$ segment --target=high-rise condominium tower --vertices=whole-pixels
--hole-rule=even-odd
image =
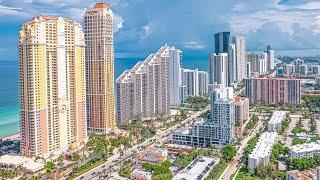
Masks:
[[[236,79],[234,79],[238,82],[242,81],[246,76],[246,62],[245,45],[245,39],[242,37],[238,36],[234,36],[232,42],[233,40],[233,44],[235,44],[236,62]]]
[[[215,48],[215,53],[228,53],[229,43],[230,32],[218,32],[220,33],[216,33],[215,36],[214,42]]]
[[[109,133],[116,128],[115,115],[114,79],[114,57],[113,34],[113,15],[112,11],[108,5],[103,3],[96,3],[93,8],[85,13],[84,18],[85,31],[86,53],[86,85],[87,99],[86,97],[87,105],[87,115],[88,131],[98,133]]]
[[[267,52],[266,50],[267,56],[267,62],[268,70],[270,70],[274,69],[275,54],[274,50],[272,50],[270,45],[267,46]]]
[[[181,84],[182,84],[182,80],[180,70],[181,67],[180,67],[182,51],[179,50],[174,48],[175,47],[171,47],[169,51],[169,72],[170,90],[170,105],[175,106],[179,106],[181,102],[179,93]]]
[[[165,115],[170,112],[170,94],[169,71],[170,47],[167,45],[160,47],[159,51],[151,54],[143,61],[138,62],[133,68],[124,72],[118,77],[116,81],[117,91],[117,121],[120,123],[125,123],[133,119],[137,116],[146,117],[150,117],[161,114]]]
[[[250,100],[250,104],[300,104],[301,96],[301,90],[300,79],[274,78],[251,78],[244,80],[245,84],[245,88],[246,96]]]
[[[215,82],[222,85],[222,87],[227,87],[228,85],[228,54],[226,53],[221,53],[217,54],[213,53],[209,61],[209,75],[210,83],[212,84]]]
[[[236,48],[234,44],[230,44],[229,46],[228,55],[228,78],[229,86],[230,86],[234,83],[237,78],[236,77],[237,68],[236,53]]]
[[[52,152],[65,149],[72,143],[79,143],[87,138],[85,116],[86,118],[85,101],[85,68],[84,51],[85,43],[81,25],[71,20],[59,17],[39,16],[28,22],[23,26],[20,32],[19,42],[20,64],[20,101],[21,135],[21,154],[29,157],[42,156],[47,156]]]

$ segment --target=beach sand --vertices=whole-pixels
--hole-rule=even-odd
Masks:
[[[16,134],[4,137],[1,137],[0,139],[4,141],[5,140],[20,140],[20,133],[18,133]]]

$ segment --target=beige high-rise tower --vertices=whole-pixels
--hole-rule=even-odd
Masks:
[[[116,129],[115,114],[114,80],[114,57],[113,34],[113,15],[112,11],[108,5],[104,3],[96,3],[93,8],[85,13],[84,17],[86,50],[86,79],[87,85],[86,89],[87,95],[87,115],[88,131],[90,132],[107,134]]]
[[[44,16],[38,16],[29,21],[21,28],[19,40],[20,66],[20,107],[21,129],[21,153],[26,156],[32,157],[39,156],[49,157],[53,154],[67,150],[71,144],[79,144],[87,138],[87,129],[85,119],[86,115],[85,104],[85,68],[84,51],[85,45],[83,32],[80,24],[69,19],[65,19],[60,17]]]

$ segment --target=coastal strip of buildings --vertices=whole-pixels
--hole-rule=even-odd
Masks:
[[[46,158],[50,156],[56,157],[71,147],[81,147],[87,140],[87,132],[108,134],[116,130],[114,95],[114,60],[113,37],[113,12],[106,3],[97,3],[84,14],[84,31],[79,23],[66,18],[50,16],[37,16],[23,25],[19,33],[20,102],[21,146],[21,154],[28,157],[42,156]]]
[[[151,54],[142,62],[138,62],[131,70],[127,70],[120,75],[116,80],[117,92],[117,118],[120,123],[126,122],[133,119],[138,115],[141,115],[141,117],[149,117],[160,114],[168,114],[170,106],[169,81],[168,70],[169,72],[169,53],[170,47],[166,45],[160,48],[157,53]]]

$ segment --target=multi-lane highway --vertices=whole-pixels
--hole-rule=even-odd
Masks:
[[[86,180],[91,179],[99,179],[99,175],[104,173],[104,172],[108,171],[112,168],[118,164],[119,164],[130,157],[133,156],[136,151],[141,147],[145,147],[149,146],[153,144],[157,141],[161,141],[162,142],[168,139],[170,133],[185,125],[194,121],[200,116],[204,113],[209,110],[210,106],[207,106],[204,110],[195,112],[189,117],[181,122],[163,131],[158,132],[155,136],[146,140],[140,144],[138,144],[127,150],[126,151],[123,156],[120,157],[120,154],[118,153],[108,158],[108,161],[90,170],[76,178],[74,179],[82,180],[82,179]]]

